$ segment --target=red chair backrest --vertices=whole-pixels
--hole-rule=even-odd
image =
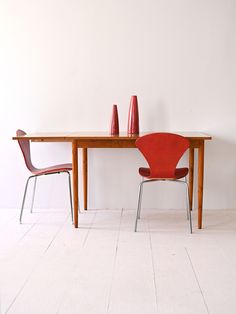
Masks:
[[[175,173],[176,167],[180,159],[183,155],[185,151],[189,148],[189,140],[182,136],[176,134],[168,133],[152,133],[141,137],[136,140],[136,146],[141,152],[144,156],[148,163],[150,168],[150,178],[175,178]]]
[[[25,163],[27,167],[31,172],[35,170],[35,168],[32,164],[31,158],[30,145],[30,141],[28,140],[23,140],[19,139],[18,142],[18,143],[20,147],[24,157]],[[23,136],[27,134],[25,132],[21,130],[17,130],[16,133],[17,136]]]

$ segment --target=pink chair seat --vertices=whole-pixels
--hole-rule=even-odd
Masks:
[[[63,164],[55,165],[53,166],[40,169],[36,169],[32,171],[33,174],[38,175],[42,175],[49,174],[57,172],[70,171],[72,170],[72,164],[70,163],[66,163],[68,164]]]
[[[179,179],[185,177],[188,173],[188,168],[176,168],[175,171],[175,178],[171,178],[174,179]],[[150,168],[146,168],[143,167],[139,168],[139,173],[140,175],[149,179],[166,179],[164,178],[160,178],[152,177],[150,174]]]

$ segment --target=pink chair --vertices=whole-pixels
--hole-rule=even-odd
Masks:
[[[186,190],[187,218],[189,219],[190,229],[190,233],[192,233],[192,225],[191,212],[189,206],[189,192],[186,177],[188,173],[188,168],[177,168],[177,164],[185,152],[189,147],[189,141],[184,137],[176,134],[168,133],[152,133],[141,137],[136,140],[136,145],[145,158],[149,166],[148,168],[139,167],[139,174],[142,176],[143,180],[140,184],[137,211],[135,225],[135,233],[137,230],[137,222],[140,217],[142,197],[143,188],[143,184],[150,182],[161,181],[168,181],[181,183],[186,186]]]
[[[25,200],[26,197],[29,180],[34,177],[33,198],[32,196],[31,211],[32,212],[35,194],[37,179],[37,177],[44,175],[56,174],[63,173],[67,173],[68,175],[69,183],[69,187],[70,203],[71,211],[72,223],[73,221],[73,213],[72,200],[71,185],[70,172],[68,172],[72,170],[72,165],[71,163],[65,164],[61,164],[52,166],[45,168],[39,169],[34,167],[31,160],[30,144],[30,140],[23,140],[19,139],[18,142],[24,157],[25,162],[26,166],[28,169],[32,174],[33,175],[29,176],[26,182],[24,194],[22,204],[20,215],[20,222],[21,224]],[[17,130],[16,135],[19,136],[23,136],[27,134],[25,132],[21,130]]]

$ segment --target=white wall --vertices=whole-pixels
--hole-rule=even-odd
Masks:
[[[213,139],[206,144],[205,185],[204,207],[209,208],[236,208],[236,91],[236,2],[227,0],[118,0],[82,0],[30,0],[1,0],[0,5],[0,128],[1,154],[0,207],[18,207],[21,201],[25,180],[28,174],[16,142],[10,140],[18,127],[30,132],[47,131],[108,130],[113,102],[118,104],[121,130],[126,130],[129,99],[132,94],[138,94],[141,130],[159,131],[202,131],[212,135]],[[139,177],[137,173],[138,166],[143,164],[142,158],[136,150],[97,150],[89,151],[90,165],[90,208],[136,207]],[[65,207],[68,203],[67,195],[64,190],[67,183],[66,178],[56,176],[41,179],[36,200],[36,207]],[[144,200],[145,206],[178,208],[184,204],[177,186],[148,187]],[[52,163],[69,161],[71,157],[69,144],[33,144],[33,158],[37,167]]]

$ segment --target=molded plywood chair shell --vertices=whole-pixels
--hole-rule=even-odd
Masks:
[[[185,184],[186,188],[187,200],[187,216],[189,220],[190,224],[190,231],[192,234],[192,229],[191,212],[189,208],[189,202],[188,185],[186,179],[188,172],[188,168],[177,168],[177,164],[185,152],[189,147],[189,143],[188,139],[176,134],[168,133],[151,133],[153,134],[148,134],[141,137],[136,140],[136,145],[145,158],[149,166],[150,167],[143,167],[139,168],[139,174],[143,177],[143,181],[140,184],[139,194],[138,205],[135,224],[135,232],[137,229],[137,222],[140,217],[143,185],[145,183],[156,181],[169,181],[181,183]],[[183,178],[186,180],[179,180]]]
[[[72,165],[71,163],[55,165],[44,168],[39,169],[34,166],[31,159],[30,142],[29,140],[25,139],[18,139],[18,142],[22,152],[25,162],[27,168],[32,174],[33,175],[29,176],[26,182],[24,194],[22,204],[20,215],[20,222],[22,221],[22,217],[23,213],[25,200],[27,192],[27,190],[30,179],[34,178],[34,184],[32,201],[31,206],[31,212],[32,212],[37,181],[37,177],[44,175],[56,174],[63,173],[67,173],[68,175],[69,188],[70,200],[71,216],[73,221],[72,197],[71,189],[71,185],[70,172],[72,169]],[[25,132],[21,130],[17,130],[16,133],[17,136],[23,136],[27,134]]]

